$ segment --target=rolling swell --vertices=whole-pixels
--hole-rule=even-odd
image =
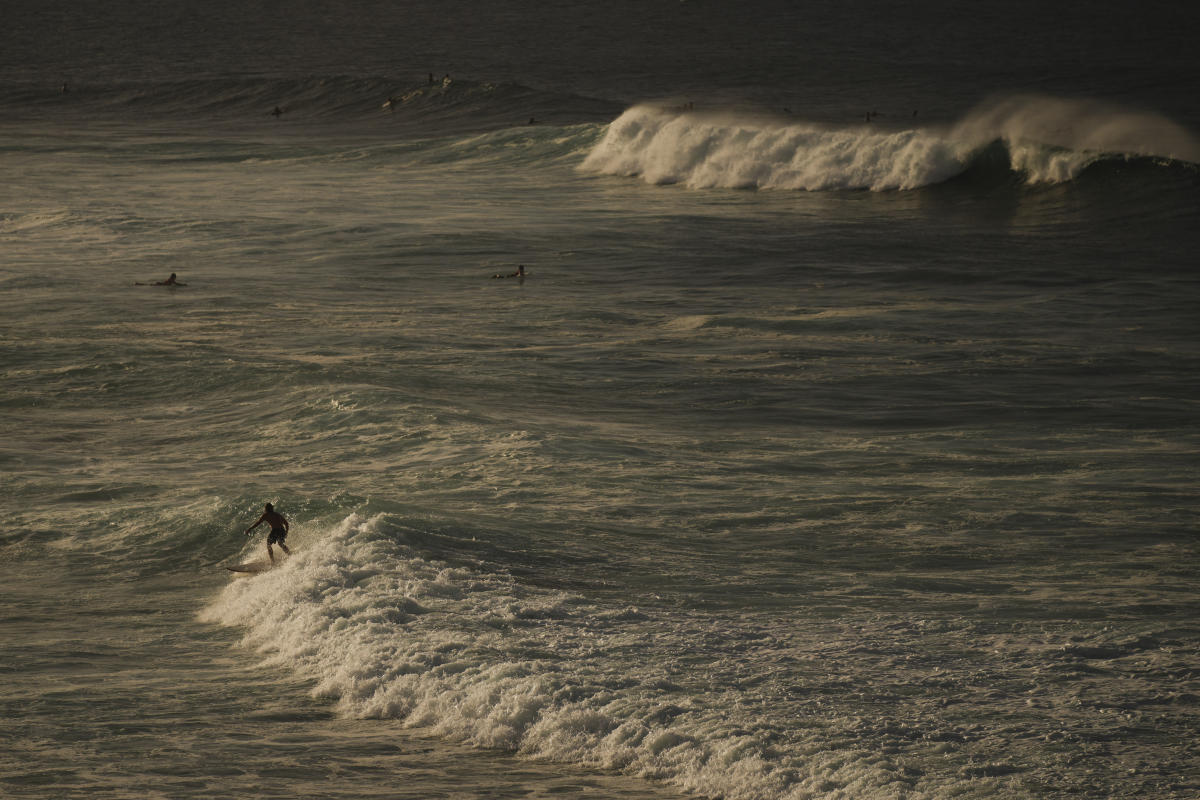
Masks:
[[[452,123],[456,130],[486,130],[535,121],[562,124],[609,120],[620,108],[607,102],[579,96],[544,91],[518,84],[460,79],[398,80],[337,75],[278,79],[256,78],[232,78],[69,85],[66,92],[41,85],[10,85],[0,90],[0,106],[13,118],[103,119],[111,122],[130,121],[221,123],[269,120],[278,108],[280,121],[361,126],[365,123],[391,124],[438,124],[442,130]]]

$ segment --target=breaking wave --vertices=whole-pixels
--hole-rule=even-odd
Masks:
[[[362,718],[388,718],[446,739],[660,780],[701,796],[787,800],[848,794],[894,800],[909,797],[912,780],[894,760],[865,746],[825,748],[826,729],[790,728],[804,709],[789,689],[801,678],[795,665],[809,647],[829,647],[791,632],[726,616],[597,602],[576,593],[522,586],[505,574],[428,560],[402,541],[421,536],[380,516],[368,518],[353,514],[296,551],[283,567],[251,579],[236,579],[200,614],[203,620],[246,629],[244,644],[257,648],[268,664],[292,670],[316,682],[313,695],[337,700],[343,713]],[[851,735],[861,736],[856,718],[825,722]]]
[[[1153,156],[1170,162],[1200,163],[1200,143],[1188,132],[1163,117],[1143,112],[1125,111],[1095,103],[1025,96],[1000,99],[980,106],[951,128],[928,127],[888,128],[872,124],[835,128],[777,118],[697,112],[646,105],[631,107],[615,121],[581,166],[585,170],[603,174],[639,177],[652,184],[681,184],[695,188],[826,190],[909,190],[946,182],[977,166],[981,159],[993,160],[997,145],[1003,149],[1009,170],[1031,185],[1070,182],[1095,163]]]

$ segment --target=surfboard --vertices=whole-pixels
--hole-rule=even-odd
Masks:
[[[239,573],[255,574],[271,570],[275,565],[269,561],[255,561],[236,565],[227,565],[225,568],[230,571]]]

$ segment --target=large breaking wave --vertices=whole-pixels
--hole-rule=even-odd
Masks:
[[[1003,148],[1009,169],[1031,184],[1071,181],[1096,162],[1145,157],[1192,163],[1200,162],[1200,144],[1190,133],[1161,116],[1088,102],[1025,96],[988,101],[951,127],[886,127],[872,123],[836,128],[782,118],[729,113],[709,113],[647,105],[631,107],[608,127],[607,133],[584,161],[582,169],[598,173],[639,177],[655,185],[676,183],[698,188],[829,190],[867,189],[877,191],[914,189],[951,180]]]

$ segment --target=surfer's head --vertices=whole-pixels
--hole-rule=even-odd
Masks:
[[[266,503],[265,506],[265,511],[270,512],[274,511],[273,510],[273,505],[270,503]]]

